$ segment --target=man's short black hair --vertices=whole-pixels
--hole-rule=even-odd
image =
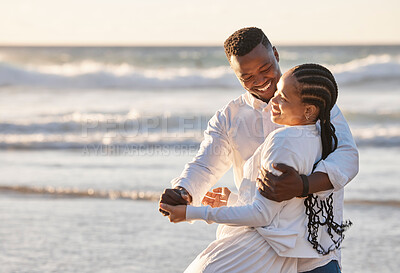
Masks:
[[[224,44],[224,48],[226,55],[229,61],[231,56],[243,56],[247,54],[252,51],[255,47],[261,43],[268,49],[273,47],[267,37],[261,29],[254,27],[249,27],[247,28],[243,28],[235,32],[226,40]]]

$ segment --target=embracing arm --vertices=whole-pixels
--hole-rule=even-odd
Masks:
[[[343,115],[336,104],[331,111],[331,121],[336,130],[336,135],[338,139],[338,146],[336,150],[329,155],[326,159],[319,162],[314,172],[313,176],[319,176],[324,175],[325,179],[321,179],[321,185],[328,176],[328,179],[335,190],[340,190],[350,181],[355,177],[359,169],[359,157],[357,148],[349,127]],[[327,189],[322,189],[317,186],[313,186],[314,191],[309,193],[314,193],[323,190],[329,190]],[[310,179],[310,191],[311,189],[311,181],[313,178]],[[317,179],[313,184],[317,184]]]

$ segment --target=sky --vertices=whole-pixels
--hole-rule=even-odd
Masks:
[[[345,44],[400,44],[400,0],[365,1],[361,0],[337,0],[333,1],[307,0],[256,1],[252,0],[204,0],[200,1],[180,0],[29,0],[0,0],[0,45],[151,45],[155,46],[172,45],[222,45],[224,40],[237,29],[249,26],[256,26],[263,29],[273,43],[282,45]]]

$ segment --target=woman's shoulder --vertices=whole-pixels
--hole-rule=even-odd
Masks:
[[[286,126],[275,130],[269,134],[264,143],[265,146],[273,146],[276,148],[282,147],[287,149],[293,145],[297,146],[297,144],[302,143],[309,141],[314,141],[319,139],[319,133],[317,128],[315,124],[314,125],[292,126]]]
[[[307,166],[309,166],[311,172],[312,165],[314,162],[320,146],[320,138],[315,125],[313,126],[306,125],[304,126],[287,126],[276,130],[270,134],[263,145],[263,148],[261,154],[262,162],[263,166],[267,166],[268,171],[274,170],[271,166],[272,163],[283,163],[294,168],[296,170],[303,173],[307,173],[308,171]]]
[[[277,136],[275,137],[284,136],[293,136],[297,137],[298,136],[303,136],[301,135],[306,134],[313,133],[318,134],[318,132],[316,124],[312,124],[310,125],[305,125],[289,126],[285,126],[277,129],[272,132],[271,133],[272,136]]]
[[[267,137],[273,139],[278,139],[295,138],[299,138],[307,136],[318,136],[318,132],[317,128],[315,124],[311,125],[290,126],[285,126],[277,129],[270,133],[271,134]]]

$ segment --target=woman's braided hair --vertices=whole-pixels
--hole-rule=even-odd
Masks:
[[[330,153],[334,151],[337,147],[338,140],[335,134],[335,128],[331,122],[330,117],[330,112],[336,102],[338,94],[338,88],[334,77],[328,69],[318,64],[304,64],[294,68],[291,73],[297,80],[300,85],[300,94],[303,103],[315,105],[319,110],[318,118],[320,122],[322,147],[322,160],[327,158]],[[333,194],[324,200],[320,200],[316,195],[310,194],[304,201],[306,208],[306,213],[308,217],[308,240],[313,246],[319,254],[326,255],[331,251],[339,247],[344,238],[344,232],[352,223],[349,221],[339,224],[334,221],[333,208]],[[329,235],[333,243],[327,249],[318,243],[318,232],[319,226],[326,226]],[[332,232],[333,231],[339,236],[336,239]]]

